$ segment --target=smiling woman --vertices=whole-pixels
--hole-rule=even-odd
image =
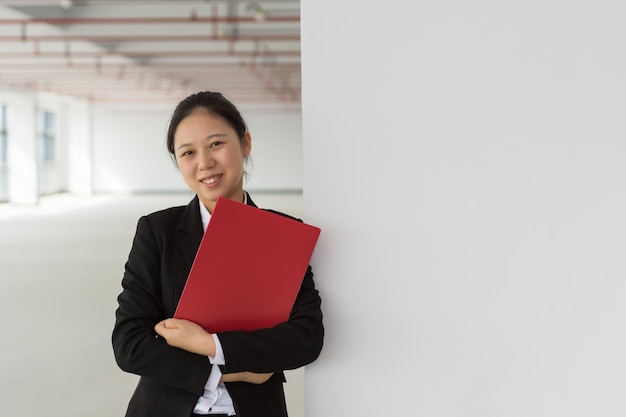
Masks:
[[[189,188],[198,195],[186,206],[169,208],[143,217],[139,220],[132,248],[125,269],[113,337],[113,348],[118,365],[124,370],[142,376],[125,414],[130,417],[189,417],[193,415],[236,415],[240,417],[264,415],[287,416],[283,387],[285,370],[299,368],[315,360],[321,351],[324,331],[322,323],[321,300],[314,285],[311,267],[307,269],[289,320],[272,328],[249,332],[237,331],[210,334],[191,321],[172,318],[192,264],[186,260],[193,259],[208,224],[217,199],[223,197],[256,207],[248,193],[243,190],[244,163],[251,150],[251,136],[239,112],[234,105],[219,93],[201,92],[188,97],[175,108],[168,131],[167,146]],[[245,262],[246,256],[242,252],[240,261]],[[207,303],[211,302],[210,293],[206,298]]]

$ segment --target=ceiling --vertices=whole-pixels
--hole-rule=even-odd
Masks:
[[[119,104],[123,103],[144,104],[176,101],[194,91],[205,90],[221,91],[238,105],[254,105],[293,109],[300,109],[300,0],[241,1],[235,0],[168,1],[164,0],[0,0],[0,90],[48,92],[77,97],[99,103]]]

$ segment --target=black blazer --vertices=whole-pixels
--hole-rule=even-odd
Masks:
[[[186,206],[170,208],[140,218],[122,281],[123,290],[119,296],[112,342],[116,361],[121,369],[141,376],[126,413],[126,417],[189,417],[203,390],[212,368],[207,357],[169,346],[163,338],[155,336],[154,326],[162,320],[173,316],[203,234],[198,198],[197,196]],[[276,373],[265,383],[258,385],[243,382],[226,384],[238,417],[283,417],[287,415],[282,384],[284,380],[283,370],[298,368],[314,361],[321,351],[324,332],[318,292],[314,286],[312,270],[309,266],[288,321],[271,328],[249,332],[237,331],[220,333],[219,337],[225,356],[224,373],[244,371]],[[249,197],[248,204],[257,207]]]

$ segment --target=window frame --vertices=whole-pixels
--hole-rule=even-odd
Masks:
[[[57,130],[56,132],[57,115],[54,111],[47,109],[40,109],[37,113],[37,137],[38,151],[37,151],[39,163],[46,164],[57,161]]]

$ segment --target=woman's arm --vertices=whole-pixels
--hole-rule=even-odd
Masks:
[[[162,321],[155,326],[155,330],[158,335],[166,339],[167,343],[172,346],[194,353],[201,355],[214,357],[216,353],[215,341],[212,335],[204,330],[201,326],[187,320],[170,318]],[[237,372],[238,373],[223,374],[220,379],[221,382],[246,382],[256,384],[261,384],[267,381],[273,374],[273,372],[267,373]]]
[[[173,386],[201,395],[211,370],[211,365],[207,357],[169,346],[163,338],[157,337],[154,329],[155,325],[167,317],[162,303],[161,272],[161,262],[163,254],[163,242],[156,237],[149,218],[143,216],[138,223],[136,233],[125,269],[122,284],[123,289],[118,298],[119,307],[116,311],[116,321],[112,336],[113,349],[117,363],[124,371],[148,377]]]
[[[247,372],[243,371],[245,372],[240,372],[227,374],[223,374],[219,382],[226,382],[224,383],[235,382],[246,382],[254,384],[262,384],[266,382],[274,373],[273,372],[267,373],[257,373]]]
[[[318,356],[322,346],[323,332],[320,300],[312,280],[312,272],[309,268],[288,321],[273,328],[249,332],[227,332],[218,334],[226,360],[225,373],[222,378],[223,382],[242,381],[256,383],[263,383],[275,372],[299,367],[311,362]],[[207,356],[215,356],[216,349],[213,337],[200,326],[190,321],[170,318],[162,321],[155,326],[156,333],[165,338],[168,344],[187,351]],[[243,348],[248,348],[247,353]]]
[[[322,349],[324,332],[322,321],[321,300],[313,282],[313,274],[310,266],[307,270],[288,321],[271,328],[248,332],[242,331],[224,332],[218,334],[225,356],[224,373],[232,373],[246,371],[257,373],[266,373],[298,368],[314,361],[319,355]]]

